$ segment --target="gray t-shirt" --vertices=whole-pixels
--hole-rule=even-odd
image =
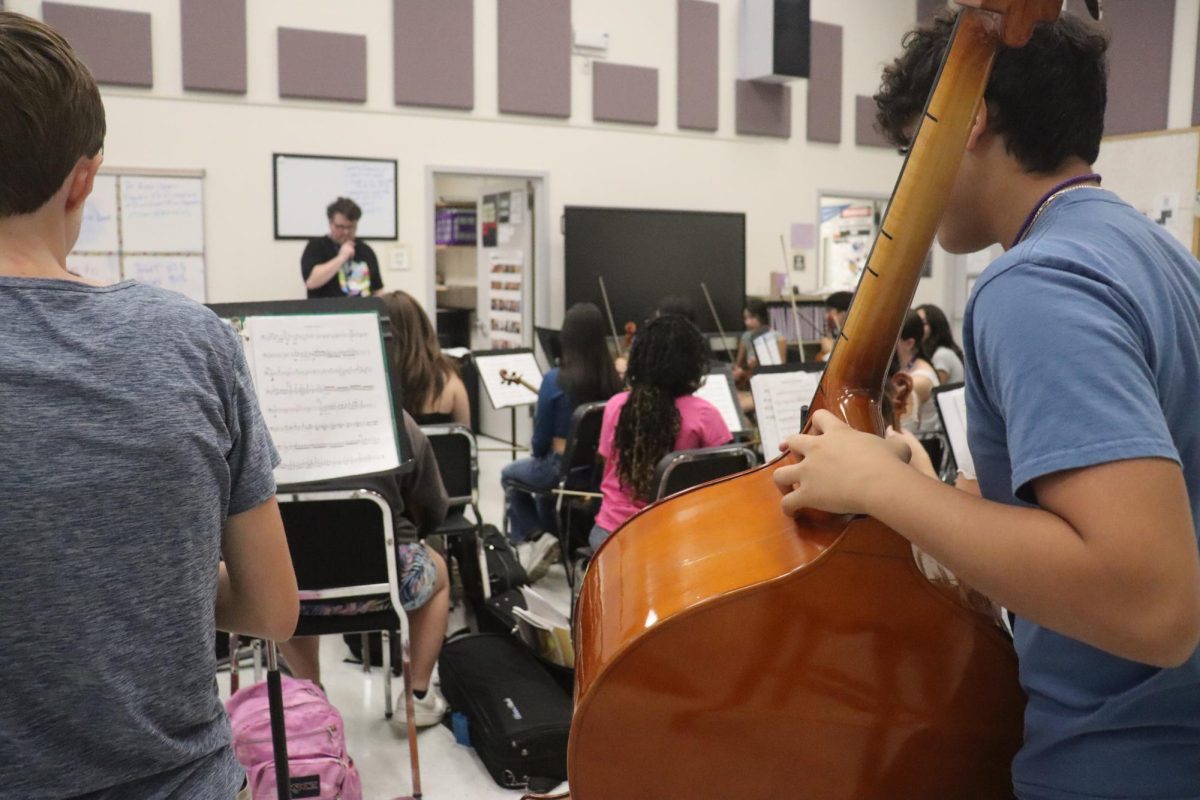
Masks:
[[[221,531],[227,517],[253,508],[273,496],[275,453],[256,401],[236,332],[203,307],[178,295],[129,281],[101,289],[69,281],[0,277],[0,667],[5,685],[0,697],[0,800],[46,800],[50,798],[231,800],[245,778],[230,749],[230,728],[215,687],[214,608]]]

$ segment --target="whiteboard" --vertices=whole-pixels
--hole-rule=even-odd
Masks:
[[[204,261],[202,256],[194,255],[180,256],[126,256],[124,260],[124,276],[139,282],[180,293],[200,303],[205,303]]]
[[[397,161],[382,159],[361,159],[275,153],[274,160],[275,239],[306,239],[319,237],[329,232],[326,207],[340,196],[350,198],[361,207],[363,214],[358,225],[357,236],[366,239],[397,239]]]
[[[120,200],[122,233],[122,249],[126,252],[200,254],[204,251],[203,203],[202,180],[197,178],[122,176]]]
[[[1196,199],[1200,168],[1200,130],[1193,129],[1104,139],[1095,168],[1103,177],[1103,186],[1117,194],[1134,207],[1157,221],[1162,219],[1164,207],[1171,208],[1171,215],[1160,223],[1193,253],[1196,245]]]
[[[94,181],[92,193],[85,204],[82,218],[80,234],[74,248],[76,252],[115,253],[119,248],[119,238],[117,214],[117,177],[113,175],[97,175]]]
[[[177,292],[202,303],[206,301],[203,178],[200,173],[185,175],[157,175],[143,171],[124,173],[118,170],[96,176],[92,192],[84,206],[80,234],[66,264],[70,271],[106,285],[129,279]]]

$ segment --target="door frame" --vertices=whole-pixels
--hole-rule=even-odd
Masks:
[[[437,176],[507,178],[531,181],[535,183],[533,216],[535,225],[533,248],[534,265],[532,301],[532,318],[535,325],[548,326],[550,321],[550,206],[549,202],[550,172],[542,170],[507,169],[488,167],[430,165],[426,167],[425,192],[425,205],[429,215],[425,226],[426,280],[425,306],[431,319],[436,320],[436,216],[432,213],[436,203],[435,185]]]

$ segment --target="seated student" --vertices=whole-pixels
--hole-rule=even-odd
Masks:
[[[430,681],[445,636],[450,605],[448,571],[442,555],[422,543],[404,542],[417,534],[425,535],[433,532],[446,517],[447,497],[430,442],[409,413],[401,411],[405,430],[413,451],[414,468],[401,476],[370,481],[370,488],[376,488],[392,507],[401,604],[410,624],[411,654],[411,685],[415,695],[414,722],[419,727],[436,725],[444,715],[447,705]],[[297,637],[279,647],[294,677],[320,683],[319,637]],[[325,604],[308,603],[301,608],[301,614],[323,616],[377,609],[332,602]]]
[[[848,291],[840,291],[830,294],[825,300],[825,313],[826,333],[821,339],[821,348],[815,360],[825,362],[832,352],[835,341],[844,326],[850,305],[853,298],[853,293]]]
[[[628,379],[630,390],[613,396],[605,407],[598,454],[605,459],[601,490],[603,498],[588,544],[597,549],[618,527],[653,499],[658,488],[654,484],[655,468],[662,457],[673,451],[717,446],[731,442],[732,436],[716,407],[693,394],[708,372],[708,356],[703,338],[695,326],[681,316],[669,315],[649,321],[636,338],[630,356]]]
[[[784,336],[771,328],[766,304],[760,299],[748,299],[743,312],[743,320],[746,329],[740,338],[733,368],[734,379],[740,388],[748,388],[748,380],[760,364],[755,349],[755,341],[764,336],[778,348],[780,364],[787,361],[787,342]]]
[[[673,314],[684,317],[690,322],[696,325],[696,313],[695,308],[691,300],[681,295],[668,295],[658,300],[653,316],[658,317]]]
[[[67,272],[65,261],[80,232],[84,205],[100,165],[106,125],[101,97],[90,73],[62,37],[44,24],[16,13],[0,11],[0,351],[0,543],[0,667],[6,684],[0,695],[0,796],[8,798],[249,798],[245,774],[232,753],[230,726],[214,682],[216,628],[281,641],[294,631],[298,603],[295,579],[276,501],[273,471],[277,458],[257,403],[238,335],[212,312],[178,294],[131,281],[101,287]]]
[[[923,304],[916,309],[924,323],[924,349],[937,372],[942,384],[963,382],[964,377],[963,358],[963,351],[954,339],[947,317],[938,306],[931,304]]]
[[[391,349],[393,364],[403,388],[404,409],[421,425],[457,423],[470,427],[471,418],[468,394],[456,363],[442,352],[433,326],[422,308],[412,296],[402,291],[394,291],[381,295],[387,307],[398,346]]]
[[[926,357],[923,343],[924,324],[916,311],[910,310],[907,314],[901,330],[896,350],[902,370],[913,380],[913,401],[910,409],[901,420],[902,427],[917,436],[937,433],[941,428],[936,406],[932,393],[933,388],[940,385],[938,374]]]
[[[558,552],[554,497],[532,496],[517,484],[545,492],[556,485],[574,411],[579,404],[607,400],[621,390],[621,382],[608,351],[604,318],[594,303],[578,303],[570,308],[564,318],[561,334],[562,355],[561,366],[552,369],[543,377],[537,403],[530,457],[512,462],[502,469],[501,482],[506,494],[508,534],[517,545],[518,554],[532,581],[541,578]]]

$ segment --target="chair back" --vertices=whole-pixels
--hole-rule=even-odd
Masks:
[[[654,481],[658,488],[656,499],[660,499],[703,483],[750,469],[757,464],[757,458],[753,450],[743,445],[731,444],[717,447],[677,451],[667,454],[656,465]]]
[[[334,490],[278,495],[279,506],[302,602],[385,597],[391,601],[391,609],[369,615],[372,619],[367,627],[359,627],[368,621],[363,618],[342,618],[336,626],[338,631],[395,629],[399,625],[394,610],[400,608],[398,577],[393,545],[392,509],[380,494],[366,490]],[[333,632],[325,629],[336,617],[314,617],[301,615],[297,635]]]
[[[478,452],[476,439],[470,429],[460,424],[425,426],[421,428],[430,442],[451,508],[475,503],[478,491]]]
[[[594,476],[604,412],[606,401],[597,401],[577,406],[572,415],[565,452],[563,456],[560,475],[564,488],[585,489],[591,488],[594,482]]]

